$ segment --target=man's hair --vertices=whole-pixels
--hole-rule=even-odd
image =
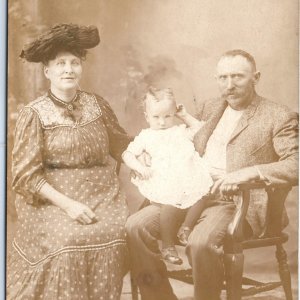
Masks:
[[[222,55],[220,59],[224,58],[225,57],[230,57],[241,56],[247,59],[247,60],[252,66],[254,71],[256,71],[256,64],[255,60],[252,55],[245,51],[240,49],[233,49],[235,50],[230,50],[226,52]]]

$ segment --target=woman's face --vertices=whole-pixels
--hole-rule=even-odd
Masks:
[[[44,68],[44,73],[46,77],[50,80],[51,84],[51,89],[55,95],[55,91],[62,92],[75,91],[79,86],[79,82],[81,78],[82,72],[82,66],[81,59],[74,55],[68,52],[59,52],[55,59],[49,61],[47,65]]]

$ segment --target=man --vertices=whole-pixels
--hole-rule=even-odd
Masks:
[[[286,107],[267,100],[257,95],[255,91],[255,85],[259,82],[260,74],[256,69],[255,59],[248,53],[241,50],[232,50],[223,54],[218,63],[216,77],[222,97],[216,101],[208,101],[199,107],[199,118],[207,122],[195,137],[194,141],[196,150],[204,157],[210,166],[211,174],[215,181],[212,191],[210,203],[199,219],[189,238],[186,253],[193,270],[194,288],[194,299],[201,300],[212,300],[219,299],[223,280],[223,274],[222,247],[225,234],[235,212],[236,207],[233,201],[224,201],[220,193],[225,189],[240,182],[259,179],[264,180],[267,184],[278,185],[285,184],[296,185],[298,178],[298,150],[297,129],[298,123],[297,114],[289,111]],[[159,229],[159,209],[155,206],[149,205],[130,217],[127,223],[127,229],[133,275],[140,289],[143,300],[167,299],[177,299],[173,292],[166,276],[166,268],[160,257],[157,241]],[[253,235],[259,236],[263,230],[266,205],[266,199],[257,192],[256,199],[251,199],[248,220]]]

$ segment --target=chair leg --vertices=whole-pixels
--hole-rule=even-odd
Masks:
[[[133,277],[131,272],[130,271],[130,276],[131,288],[132,300],[138,300],[139,296],[138,298],[138,287]]]
[[[293,299],[292,295],[291,282],[291,277],[288,264],[287,261],[287,256],[282,244],[276,246],[277,250],[276,252],[276,256],[279,266],[279,273],[283,288],[285,293],[286,299],[287,300],[291,300]]]
[[[243,273],[244,257],[243,253],[236,253],[234,254],[224,254],[224,265],[225,269],[226,287],[227,299],[230,300],[240,300],[242,296],[242,277]]]

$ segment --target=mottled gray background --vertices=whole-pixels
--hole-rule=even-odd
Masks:
[[[9,0],[8,65],[8,206],[8,230],[10,239],[16,217],[14,209],[14,195],[10,188],[10,157],[14,126],[18,110],[25,104],[43,93],[47,88],[47,81],[44,79],[41,66],[24,62],[18,58],[22,45],[50,26],[56,23],[71,22],[86,25],[92,24],[98,26],[101,37],[101,44],[90,51],[84,66],[84,75],[81,84],[82,89],[98,93],[108,100],[115,111],[122,125],[132,134],[137,134],[145,124],[139,102],[146,84],[156,83],[166,87],[173,87],[178,101],[184,103],[190,112],[194,113],[199,102],[218,95],[214,74],[216,62],[224,51],[235,48],[241,48],[251,53],[256,59],[258,68],[263,75],[257,89],[260,94],[275,101],[288,105],[292,109],[298,112],[298,1],[268,0],[129,0],[26,0]],[[298,191],[294,188],[287,200],[288,211],[291,221],[287,231],[291,234],[287,247],[293,274],[293,281],[297,280],[298,208]],[[246,268],[251,272],[258,272],[261,276],[265,272],[275,273],[277,266],[268,263],[274,254],[260,249],[246,261]],[[123,168],[121,174],[122,180],[129,196],[128,202],[132,212],[141,198],[128,181],[128,170]]]

